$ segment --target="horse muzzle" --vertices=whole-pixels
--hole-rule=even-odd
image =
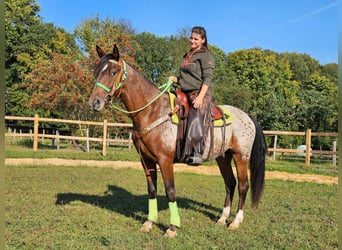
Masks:
[[[105,100],[102,98],[90,98],[89,100],[89,104],[91,108],[91,110],[100,112],[101,111],[102,111],[105,105]]]

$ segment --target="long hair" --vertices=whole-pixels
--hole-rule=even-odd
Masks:
[[[191,31],[193,33],[199,34],[203,40],[204,39],[205,39],[205,43],[204,41],[203,45],[207,50],[208,48],[208,43],[207,34],[205,28],[200,26],[194,26]]]

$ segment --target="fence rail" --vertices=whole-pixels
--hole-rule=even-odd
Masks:
[[[33,133],[20,133],[19,137],[28,137],[33,139],[33,151],[38,151],[38,140],[44,138],[56,139],[58,143],[60,139],[87,141],[87,148],[89,151],[89,141],[102,143],[102,153],[105,157],[107,150],[107,146],[111,143],[115,144],[126,145],[131,148],[133,144],[131,132],[128,139],[116,139],[108,138],[108,127],[119,127],[132,128],[133,124],[123,123],[109,123],[106,119],[102,122],[72,120],[48,118],[42,118],[37,115],[33,117],[5,116],[5,120],[20,121],[33,121]],[[310,158],[311,154],[328,155],[332,155],[333,161],[333,165],[336,165],[336,159],[337,155],[336,142],[333,143],[333,151],[311,150],[311,137],[315,136],[328,137],[338,137],[338,133],[322,132],[311,132],[311,129],[307,129],[306,132],[284,131],[263,131],[266,136],[274,136],[273,148],[271,147],[266,150],[271,153],[274,160],[276,153],[305,153],[305,164],[310,166]],[[39,122],[44,122],[67,123],[71,124],[99,126],[103,127],[102,137],[100,138],[89,137],[88,129],[86,136],[79,136],[59,135],[58,131],[54,134],[39,133]],[[306,149],[293,149],[277,148],[277,138],[279,135],[292,136],[305,136],[306,142]],[[10,131],[5,133],[5,137],[10,137],[17,138],[18,134]]]

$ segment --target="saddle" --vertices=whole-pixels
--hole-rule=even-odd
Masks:
[[[174,92],[176,96],[175,101],[175,106],[179,105],[179,109],[177,113],[177,114],[180,119],[184,119],[188,117],[189,112],[190,108],[187,95],[185,93],[178,89],[174,90]],[[218,120],[223,118],[224,117],[224,113],[222,109],[218,106],[216,105],[212,105],[211,114],[212,112],[212,120]]]
[[[171,107],[179,107],[177,112],[173,116],[172,121],[176,124],[178,124],[177,141],[176,153],[175,160],[177,162],[184,162],[185,158],[184,151],[184,145],[186,125],[187,123],[190,109],[189,100],[188,96],[185,93],[178,89],[173,90],[173,96],[170,94]],[[211,106],[211,119],[212,121],[209,127],[211,137],[210,144],[210,153],[213,147],[213,127],[216,125],[222,127],[222,134],[223,138],[222,142],[224,141],[225,135],[225,131],[224,127],[230,123],[227,122],[231,122],[230,118],[227,110],[224,110],[218,106],[217,106],[212,103]]]

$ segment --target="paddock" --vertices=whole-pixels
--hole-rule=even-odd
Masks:
[[[146,218],[146,186],[141,184],[145,178],[143,171],[122,162],[120,167],[96,167],[84,165],[57,165],[49,164],[41,165],[33,162],[27,165],[6,162],[5,173],[6,182],[5,193],[5,217],[6,221],[5,234],[6,249],[62,248],[67,249],[200,249],[243,249],[248,248],[337,249],[337,185],[267,178],[263,198],[255,211],[251,208],[250,196],[247,197],[246,212],[246,220],[237,231],[230,231],[227,227],[214,225],[221,212],[224,185],[220,176],[176,171],[175,178],[177,189],[179,211],[183,219],[181,233],[177,239],[168,239],[161,237],[167,226],[169,218],[159,173],[159,200],[160,218],[153,232],[147,234],[137,229]],[[202,195],[197,191],[202,188]],[[129,182],[126,176],[130,176]]]

